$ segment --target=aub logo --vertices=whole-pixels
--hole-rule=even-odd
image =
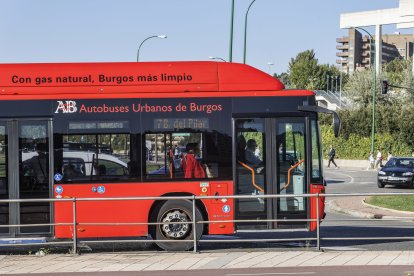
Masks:
[[[56,110],[55,113],[74,113],[77,111],[76,102],[77,101],[57,101],[58,105]]]

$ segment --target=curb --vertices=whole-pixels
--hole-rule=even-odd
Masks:
[[[335,212],[346,214],[357,217],[361,218],[376,219],[380,219],[383,217],[371,213],[358,211],[353,210],[345,209],[339,206],[335,201],[336,200],[331,200],[326,203],[326,208],[327,206],[328,210],[331,210]]]
[[[357,217],[361,218],[374,219],[393,219],[404,220],[404,219],[409,221],[414,220],[414,212],[406,212],[413,215],[412,217],[406,217],[385,215],[372,213],[368,212],[364,212],[353,210],[345,209],[341,207],[337,204],[335,200],[331,200],[326,203],[326,207],[330,210],[340,213],[346,214]],[[367,203],[365,203],[365,198],[361,200],[362,204],[375,210],[376,209],[381,210],[381,209],[385,211],[400,212],[406,214],[404,211],[397,211],[390,209],[374,206]]]
[[[404,217],[392,216],[384,215],[383,218],[406,218],[414,220],[414,212],[407,211],[403,211],[392,209],[387,208],[373,205],[370,204],[365,202],[366,198],[365,197],[362,201],[362,204],[367,207],[380,210],[402,214],[411,215],[411,217],[402,216]]]

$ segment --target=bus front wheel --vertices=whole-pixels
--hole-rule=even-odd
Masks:
[[[155,236],[157,245],[162,249],[169,251],[184,251],[192,249],[194,245],[194,229],[192,221],[193,215],[192,206],[192,202],[188,200],[168,200],[161,206],[157,215],[157,222],[162,224],[156,226]],[[196,235],[197,241],[200,239],[203,232],[203,224],[197,224],[196,229]],[[200,211],[196,206],[195,213],[196,221],[202,221],[202,215]],[[166,240],[171,240],[172,242],[165,241]],[[164,241],[158,241],[163,239]]]

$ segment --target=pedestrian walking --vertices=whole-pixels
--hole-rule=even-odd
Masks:
[[[393,158],[393,156],[390,150],[388,153],[387,160],[387,162]]]
[[[368,159],[369,161],[369,165],[367,169],[367,170],[372,169],[374,169],[375,161],[374,154],[375,153],[371,152]]]
[[[328,168],[330,168],[330,163],[332,162],[335,166],[335,168],[339,168],[335,162],[334,160],[336,153],[334,147],[333,149],[333,145],[330,145],[329,155]]]
[[[375,167],[375,168],[382,167],[382,154],[379,148],[377,151],[377,153]]]

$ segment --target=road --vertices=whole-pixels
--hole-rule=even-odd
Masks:
[[[326,219],[321,226],[321,236],[325,237],[344,237],[353,238],[374,236],[375,237],[413,237],[414,222],[410,222],[388,221],[379,219],[374,221],[348,221],[355,218],[351,216],[328,212]],[[360,169],[326,169],[325,174],[327,181],[326,193],[383,193],[414,192],[411,188],[387,186],[385,188],[378,188],[376,182],[377,170],[371,170],[369,171]],[[333,248],[338,247],[342,248],[346,246],[363,250],[412,250],[414,247],[414,241],[410,241],[392,240],[388,241],[370,240],[355,240],[345,241],[322,241],[322,247]],[[348,220],[343,222],[333,220],[340,220]]]
[[[414,190],[409,188],[393,186],[387,186],[384,188],[378,188],[376,180],[377,172],[376,170],[368,170],[370,171],[359,169],[325,169],[325,176],[327,180],[327,186],[326,193],[362,193],[373,192],[377,193],[386,192],[414,192]]]

